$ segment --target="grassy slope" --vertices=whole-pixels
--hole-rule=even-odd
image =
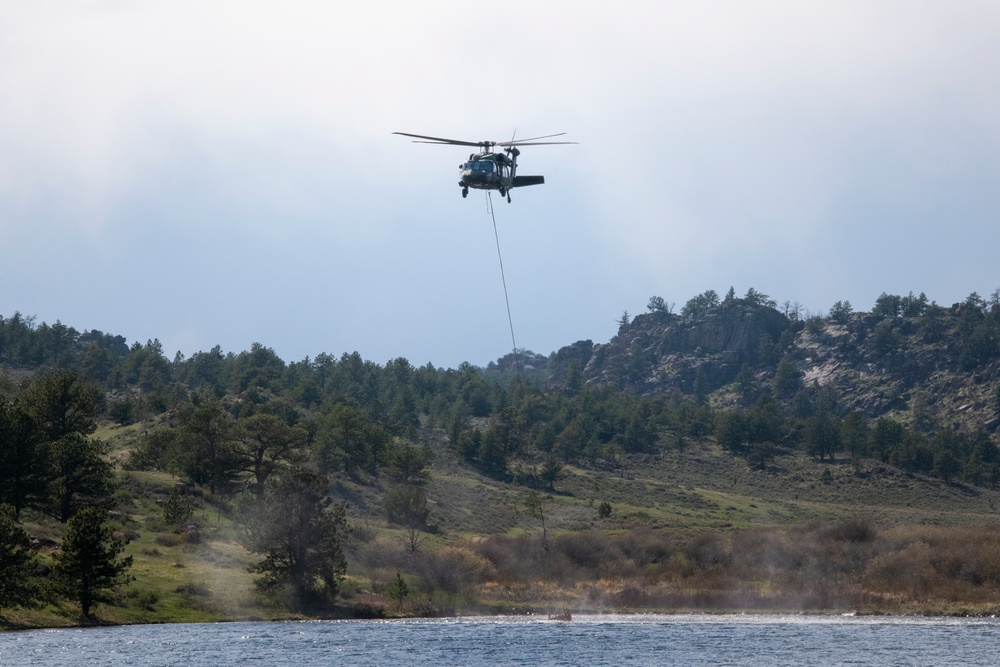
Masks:
[[[710,440],[659,456],[634,459],[622,470],[567,467],[554,488],[542,496],[549,535],[591,530],[613,533],[642,528],[688,536],[705,532],[731,532],[742,528],[768,526],[783,528],[861,518],[883,529],[920,525],[985,527],[995,525],[1000,492],[907,475],[870,461],[857,468],[848,460],[822,464],[796,453],[781,454],[766,471],[753,470],[742,460],[729,456]],[[99,619],[111,623],[178,622],[285,618],[290,615],[256,597],[247,565],[254,559],[238,544],[237,533],[226,514],[201,500],[194,520],[200,528],[200,541],[192,543],[162,523],[160,505],[177,481],[167,474],[123,471],[120,512],[122,532],[131,539],[126,552],[134,557],[134,582],[125,588],[119,604],[98,606]],[[482,535],[538,534],[541,523],[524,511],[525,487],[483,477],[456,460],[445,448],[438,448],[427,490],[436,534],[427,537],[421,548],[432,551]],[[402,531],[387,529],[380,513],[381,481],[337,479],[332,492],[350,503],[349,518],[372,533],[379,548],[402,549]],[[37,610],[5,610],[4,615],[12,625],[35,626],[70,625],[79,621],[75,606],[64,604]],[[344,591],[354,604],[391,606],[387,599],[371,594],[378,573],[352,562]],[[142,426],[123,429],[105,427],[97,434],[111,444],[113,458],[122,458],[130,435]],[[33,535],[58,542],[63,526],[31,516],[27,527]],[[598,518],[597,507],[605,500],[613,506],[610,518]],[[823,470],[831,470],[833,480],[823,483]]]
[[[681,452],[669,451],[659,458],[636,459],[626,468],[616,471],[566,467],[565,475],[545,497],[548,525],[555,530],[575,531],[588,529],[619,530],[641,527],[664,529],[724,529],[757,526],[787,527],[817,521],[832,522],[858,518],[882,527],[908,524],[982,525],[995,523],[1000,494],[994,490],[966,486],[920,476],[908,476],[890,467],[866,461],[857,471],[849,460],[823,464],[796,453],[778,457],[766,471],[753,470],[743,461],[723,453],[713,442],[706,442]],[[535,528],[538,522],[522,512],[525,488],[490,480],[455,464],[439,460],[428,489],[433,504],[432,515],[446,532],[487,535]],[[614,508],[609,519],[598,519],[596,507],[605,500]],[[833,481],[824,484],[822,477],[829,468]]]

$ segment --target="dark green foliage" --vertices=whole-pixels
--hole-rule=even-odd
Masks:
[[[281,390],[280,383],[285,370],[285,363],[277,356],[273,350],[255,342],[249,352],[243,352],[236,356],[232,370],[235,385],[234,389],[238,392],[242,392],[252,387],[270,390],[276,392]]]
[[[387,590],[389,597],[397,602],[397,611],[400,610],[404,599],[409,595],[409,587],[401,575],[398,571],[395,578],[390,584]]]
[[[123,369],[126,382],[137,386],[146,391],[160,391],[165,387],[170,378],[170,364],[163,355],[162,346],[158,340],[150,340],[143,346],[137,342],[133,344],[124,362]]]
[[[546,485],[549,489],[553,489],[555,484],[563,476],[563,465],[554,456],[549,456],[542,465],[541,469],[539,473],[539,477]]]
[[[781,359],[777,366],[774,379],[774,391],[777,396],[786,398],[791,396],[802,387],[802,373],[798,368],[794,361],[790,356],[786,354]]]
[[[755,363],[757,367],[772,367],[781,357],[781,347],[775,343],[769,334],[765,332],[761,334],[756,353],[756,358]]]
[[[428,466],[430,456],[428,449],[416,445],[408,441],[398,441],[391,445],[388,452],[386,473],[391,481],[402,484],[420,484],[426,481],[429,475]]]
[[[108,407],[108,416],[117,423],[122,426],[130,425],[133,422],[136,410],[136,401],[132,398],[127,396],[111,402]]]
[[[176,460],[181,472],[196,484],[206,485],[212,493],[230,491],[235,481],[239,470],[233,419],[215,399],[210,397],[200,402],[186,407],[184,418],[175,442],[178,448]]]
[[[41,374],[19,395],[19,402],[43,432],[45,439],[49,442],[54,442],[70,434],[90,435],[96,428],[97,416],[102,408],[103,397],[99,387],[72,371]]]
[[[66,522],[83,507],[92,506],[108,507],[114,490],[114,478],[112,466],[104,456],[105,446],[98,440],[89,439],[78,433],[72,433],[53,443],[50,449],[54,475],[51,481],[52,497],[49,512],[61,521]]]
[[[841,435],[839,423],[825,410],[807,419],[805,433],[806,445],[809,453],[821,460],[828,456],[832,460],[841,446]]]
[[[193,515],[194,509],[193,504],[189,498],[184,496],[175,488],[171,492],[167,499],[163,505],[163,517],[165,522],[173,527],[178,528],[189,522]]]
[[[176,365],[175,375],[196,390],[210,388],[218,395],[224,393],[224,384],[227,372],[227,360],[220,346],[214,346],[210,352],[198,352],[185,362]]]
[[[871,335],[869,344],[872,351],[881,358],[894,353],[898,350],[901,344],[901,338],[897,327],[892,319],[886,319],[876,325]]]
[[[734,453],[743,452],[752,457],[762,468],[774,454],[774,444],[784,439],[785,422],[781,414],[779,404],[769,395],[765,394],[758,399],[751,408],[745,410],[739,409],[720,411],[716,416],[714,433],[718,443]]]
[[[673,309],[673,304],[668,304],[661,296],[654,296],[649,299],[649,301],[646,308],[652,313],[661,314],[670,314]]]
[[[831,320],[837,323],[843,324],[847,322],[853,311],[850,301],[845,300],[835,302],[831,308],[829,314]]]
[[[3,609],[19,606],[32,606],[41,594],[41,589],[34,575],[34,556],[31,550],[29,536],[17,522],[14,507],[0,504],[0,613]]]
[[[885,318],[893,318],[897,317],[901,314],[902,298],[897,295],[890,295],[884,292],[877,298],[871,314]]]
[[[385,464],[386,450],[390,442],[390,436],[382,426],[368,417],[362,409],[348,404],[338,404],[320,418],[317,427],[315,449],[318,460],[324,471],[334,471],[345,467],[348,471],[359,469],[374,473]]]
[[[237,472],[247,477],[256,495],[261,496],[264,492],[265,485],[268,479],[285,466],[303,460],[308,434],[304,428],[291,426],[273,414],[259,413],[237,421],[233,429],[234,445],[232,453],[234,467]]]
[[[703,314],[720,303],[718,294],[713,290],[708,290],[703,293],[692,298],[684,305],[681,312],[681,316],[688,319],[692,319]]]
[[[815,335],[819,334],[822,332],[825,322],[824,318],[817,316],[813,316],[805,319],[805,329]]]
[[[106,511],[96,508],[86,508],[77,513],[68,523],[65,537],[58,552],[53,555],[52,580],[58,592],[72,599],[80,606],[82,615],[89,618],[94,604],[114,601],[111,593],[114,588],[128,582],[132,579],[127,573],[132,563],[132,556],[120,558],[125,543],[113,536],[112,529],[105,523],[107,516]]]
[[[887,463],[891,450],[902,442],[905,432],[903,426],[897,422],[887,417],[880,417],[876,422],[872,433],[870,446],[868,454]]]
[[[716,414],[714,435],[719,444],[733,452],[735,452],[745,445],[748,440],[748,428],[744,410],[728,410]]]
[[[606,519],[610,517],[612,512],[612,507],[610,503],[606,501],[602,501],[598,507],[598,516],[602,519]]]
[[[752,395],[753,389],[754,374],[752,369],[749,364],[745,362],[741,367],[740,371],[737,376],[736,381],[737,388],[740,393],[742,398],[747,399]]]
[[[851,411],[841,420],[840,425],[841,443],[844,449],[849,453],[852,458],[865,452],[868,440],[868,429],[865,417],[860,413],[855,411]]]
[[[12,403],[0,395],[0,503],[10,504],[17,517],[26,507],[43,508],[47,504],[49,483],[53,475],[52,463],[42,429],[18,403]]]
[[[261,575],[257,580],[259,588],[276,594],[285,604],[294,609],[324,607],[333,603],[346,570],[346,564],[340,544],[347,528],[344,505],[334,505],[326,495],[326,485],[323,477],[301,470],[293,470],[270,481],[262,500],[252,502],[243,514],[243,522],[246,529],[245,546],[252,552],[264,555],[263,559],[251,567],[251,571]]]
[[[402,484],[390,488],[385,495],[383,502],[383,507],[386,518],[390,523],[409,528],[423,528],[426,524],[429,514],[426,494],[423,488],[415,485]]]
[[[924,315],[929,305],[929,299],[922,291],[919,296],[914,296],[912,290],[907,296],[900,299],[899,307],[902,317],[919,317]]]
[[[759,442],[752,445],[748,454],[747,459],[753,467],[759,470],[765,470],[776,454],[776,446],[770,442]]]
[[[619,334],[628,327],[630,323],[630,315],[626,309],[622,314],[618,321],[619,327]]]
[[[995,318],[991,317],[983,320],[974,327],[962,346],[959,358],[959,365],[962,370],[969,371],[1000,356],[1000,323]]]
[[[751,287],[748,290],[743,299],[747,304],[772,308],[776,308],[776,302],[767,295],[760,292]]]

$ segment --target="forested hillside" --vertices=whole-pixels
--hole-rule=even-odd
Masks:
[[[99,602],[136,610],[118,620],[162,619],[168,608],[198,609],[209,618],[275,614],[276,607],[303,613],[344,613],[344,600],[355,613],[435,613],[464,604],[532,604],[535,588],[636,577],[656,563],[659,580],[715,590],[717,567],[748,568],[750,580],[766,575],[735,559],[742,537],[707,537],[709,531],[810,524],[814,542],[858,551],[844,575],[858,578],[849,596],[793,594],[785,581],[773,601],[752,586],[740,595],[746,606],[769,607],[802,598],[817,607],[877,604],[916,593],[872,592],[871,573],[928,536],[892,540],[877,531],[912,521],[991,525],[1000,473],[996,428],[1000,411],[1000,291],[943,308],[921,296],[882,295],[867,313],[839,301],[823,316],[750,290],[743,298],[708,291],[689,300],[678,312],[660,297],[650,299],[647,314],[621,316],[618,335],[606,343],[577,342],[547,356],[519,350],[484,368],[415,367],[402,357],[380,365],[351,352],[285,362],[263,343],[238,353],[214,349],[169,358],[156,340],[130,344],[120,335],[37,322],[18,313],[0,319],[0,537],[14,557],[0,563],[0,615],[8,608],[74,603],[87,618]],[[175,576],[154,565],[166,553],[188,568],[227,569],[227,580],[257,597],[208,601],[206,583],[186,580],[150,599],[124,593],[136,570],[156,581]],[[1000,584],[1000,569],[983,563],[962,580],[972,603]],[[691,606],[694,598],[663,593],[630,594],[645,605]],[[107,577],[89,591],[79,589],[80,568],[102,566]],[[941,564],[933,580],[950,591],[964,575]],[[799,548],[762,534],[755,538],[782,553]],[[590,591],[588,599],[633,606],[608,592]],[[544,549],[536,553],[522,541],[538,530]],[[582,551],[599,546],[606,556],[593,564]],[[396,556],[386,555],[386,538],[401,546]],[[583,530],[590,548],[568,541]],[[637,531],[669,531],[655,538]]]

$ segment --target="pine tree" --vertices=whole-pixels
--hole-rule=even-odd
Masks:
[[[333,603],[346,570],[346,562],[339,543],[346,529],[345,505],[334,505],[325,494],[326,484],[324,478],[306,471],[294,470],[269,482],[266,494],[245,514],[244,523],[247,531],[246,546],[251,552],[263,554],[264,558],[251,567],[251,571],[262,575],[257,581],[259,588],[276,592],[292,607],[303,608],[313,603]]]
[[[123,541],[114,537],[111,528],[105,523],[107,516],[106,510],[91,507],[80,510],[68,523],[66,534],[60,549],[54,556],[53,578],[57,591],[75,600],[80,606],[83,617],[90,618],[92,608],[95,603],[112,601],[111,590],[132,580],[126,571],[132,566],[132,556],[119,558],[125,546]]]
[[[33,604],[41,591],[32,574],[33,556],[28,535],[16,521],[14,508],[9,505],[0,505],[0,610],[16,606],[27,606]]]

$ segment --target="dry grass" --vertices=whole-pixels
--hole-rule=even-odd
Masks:
[[[861,521],[836,524],[818,524],[795,530],[762,528],[681,536],[664,532],[638,531],[612,535],[590,533],[562,536],[550,541],[547,553],[537,537],[495,537],[470,543],[467,548],[489,561],[496,570],[479,588],[483,600],[495,604],[572,605],[580,609],[695,610],[918,611],[996,610],[1000,594],[1000,528],[979,529],[930,527],[902,528],[880,531]]]

